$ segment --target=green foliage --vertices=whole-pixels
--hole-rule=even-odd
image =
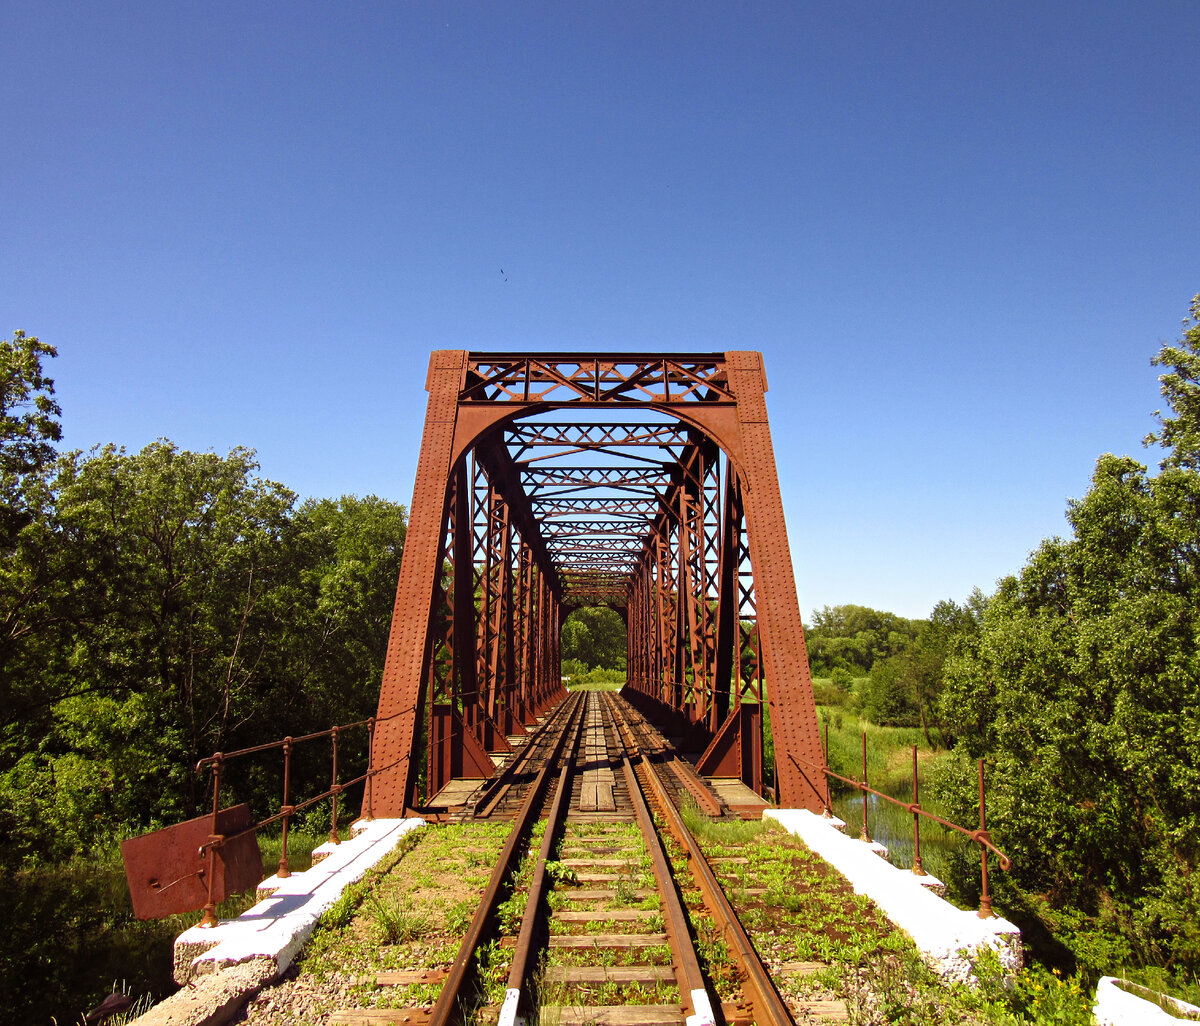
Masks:
[[[910,643],[897,653],[875,663],[867,680],[858,687],[857,694],[862,711],[873,723],[892,726],[921,726],[928,745],[935,745],[934,734],[944,735],[944,728],[937,713],[937,704],[943,685],[944,670],[948,659],[978,634],[980,617],[987,601],[977,588],[968,601],[961,606],[951,600],[943,600],[936,605],[928,621],[922,621]]]
[[[0,684],[0,860],[9,865],[31,859],[59,859],[88,850],[112,833],[185,819],[202,807],[205,782],[191,769],[202,756],[363,718],[373,712],[405,529],[403,507],[371,497],[306,502],[296,510],[291,491],[255,476],[253,453],[239,448],[226,455],[188,453],[162,440],[133,455],[111,446],[58,459],[37,524],[24,529],[13,559],[0,574],[0,600],[13,606]],[[229,799],[249,800],[258,816],[279,803],[279,766],[260,759],[256,765],[233,763],[228,777]],[[324,787],[328,749],[299,749],[293,768],[293,794]],[[364,756],[366,734],[346,738],[341,758],[348,765]]]
[[[376,891],[367,896],[364,906],[375,926],[378,942],[386,944],[398,944],[424,937],[431,930],[431,918],[427,908],[402,895],[390,894],[381,895]]]
[[[1200,719],[1196,538],[1200,538],[1200,477],[1189,471],[1167,470],[1153,479],[1133,459],[1102,456],[1088,494],[1068,511],[1076,538],[1045,542],[1018,577],[1005,580],[988,608],[976,654],[956,661],[949,674],[942,709],[971,757],[991,752],[995,761],[992,812],[996,829],[1017,850],[1021,880],[1094,909],[1102,894],[1113,893],[1145,900],[1144,913],[1164,918],[1166,911],[1152,897],[1176,877],[1184,905],[1194,908],[1195,896],[1183,883],[1197,865],[1200,824],[1194,797],[1200,780],[1200,747],[1194,726]]]
[[[1192,299],[1189,318],[1183,319],[1183,337],[1174,344],[1164,344],[1151,363],[1170,369],[1159,378],[1162,394],[1174,415],[1163,417],[1160,411],[1156,412],[1161,424],[1161,431],[1147,435],[1146,444],[1159,444],[1171,450],[1162,467],[1200,470],[1200,293]]]
[[[851,672],[844,667],[834,667],[829,678],[831,684],[835,687],[844,692],[853,687],[854,682],[854,678]]]
[[[556,885],[578,884],[578,876],[575,870],[559,861],[547,860],[545,864],[545,870],[549,875]]]
[[[619,690],[626,682],[626,670],[609,670],[601,668],[591,669],[584,668],[571,674],[569,684],[572,689],[582,688],[586,690]]]
[[[372,497],[309,501],[297,507],[289,489],[258,477],[253,451],[238,448],[225,455],[185,452],[163,439],[134,454],[112,446],[58,456],[60,411],[43,364],[55,349],[19,332],[0,344],[0,871],[7,877],[0,909],[8,926],[0,952],[3,1002],[22,1021],[68,1020],[100,998],[111,980],[124,978],[161,996],[169,986],[170,940],[189,924],[180,917],[144,925],[133,920],[116,846],[122,837],[196,813],[208,784],[192,770],[199,756],[366,717],[373,712],[405,530],[404,508]],[[265,755],[255,763],[231,763],[225,801],[248,800],[259,817],[280,803],[280,760]],[[314,794],[328,785],[328,745],[298,751],[292,767],[292,794]],[[367,733],[342,738],[341,765],[362,767]],[[291,859],[301,869],[306,844],[302,823],[293,823]],[[163,978],[144,977],[154,952]]]
[[[581,664],[585,667],[624,671],[626,667],[626,627],[619,614],[609,606],[579,607],[570,613],[561,629],[562,656],[564,663]],[[563,674],[569,673],[564,667]]]
[[[810,664],[815,673],[825,674],[839,667],[854,675],[868,671],[875,662],[901,652],[915,639],[921,622],[908,620],[894,614],[856,605],[826,606],[814,612],[811,623],[805,631]]]
[[[1194,974],[1200,966],[1200,896],[1196,883],[1200,859],[1200,578],[1200,406],[1194,374],[1200,367],[1200,326],[1186,322],[1187,333],[1178,346],[1166,346],[1154,362],[1174,368],[1159,380],[1175,416],[1164,418],[1159,440],[1172,450],[1156,476],[1130,457],[1100,456],[1087,495],[1068,506],[1072,537],[1045,540],[1018,575],[1004,580],[982,614],[979,633],[948,658],[939,712],[967,758],[989,758],[989,822],[999,844],[1014,857],[1013,877],[1025,890],[1047,894],[1053,907],[1069,906],[1136,941],[1135,958]],[[944,788],[949,802],[973,804],[970,766]]]
[[[54,442],[61,438],[60,409],[54,398],[53,380],[44,374],[42,358],[56,356],[55,348],[17,330],[12,340],[0,340],[0,488],[6,507],[0,526],[0,538],[7,538],[15,525],[10,520],[22,512],[10,505],[19,493],[24,481],[44,469],[55,457]]]

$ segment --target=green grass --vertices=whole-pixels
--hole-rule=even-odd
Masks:
[[[834,706],[819,706],[818,715],[823,740],[828,727],[828,759],[830,770],[857,780],[863,777],[862,738],[865,731],[867,747],[867,778],[870,785],[889,794],[907,785],[911,789],[911,760],[912,746],[917,745],[919,762],[925,762],[939,754],[931,751],[920,727],[885,727],[874,724],[849,710]]]
[[[995,959],[982,958],[975,968],[981,979],[978,989],[943,986],[923,964],[909,937],[890,925],[867,899],[854,893],[844,879],[796,838],[769,826],[748,837],[742,824],[716,821],[701,829],[701,844],[709,860],[730,856],[747,858],[746,864],[719,864],[726,875],[726,892],[760,952],[772,960],[824,962],[829,968],[805,979],[781,978],[780,985],[794,998],[825,986],[844,997],[851,1022],[911,1024],[994,1024],[998,1026],[1031,1026],[1035,1023],[1058,1023],[1082,1026],[1090,1021],[1090,1004],[1081,979],[1059,977],[1038,966],[1006,982]],[[722,953],[691,898],[687,903],[711,969],[720,979]],[[749,890],[765,889],[765,895],[750,895]]]

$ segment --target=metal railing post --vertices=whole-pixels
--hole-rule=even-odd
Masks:
[[[981,918],[990,918],[995,916],[989,891],[988,870],[988,847],[981,842],[981,894],[980,907],[977,914]],[[978,761],[979,813],[979,838],[991,840],[986,831],[985,788],[984,771],[984,761],[981,757]]]
[[[920,826],[917,746],[913,744],[912,749],[912,779],[914,842],[914,856],[912,870],[913,875],[922,876],[927,875],[923,868],[920,850]]]
[[[868,812],[867,803],[868,799],[867,752],[866,733],[864,729],[862,733],[862,827],[860,839],[867,843],[871,842],[868,826]]]
[[[362,818],[370,823],[373,819],[372,799],[373,795],[372,788],[374,771],[373,764],[374,747],[373,742],[376,722],[375,717],[370,717],[367,722],[368,730],[368,760],[366,780],[366,812]]]
[[[831,791],[829,773],[829,723],[827,718],[824,724],[824,758],[823,773],[826,786],[823,802],[823,817],[827,819],[833,818],[831,806]]]
[[[199,926],[209,928],[217,926],[219,922],[216,914],[215,883],[216,848],[223,839],[218,831],[219,794],[222,759],[221,753],[215,753],[212,764],[213,772],[213,797],[209,841],[207,855],[207,899]]]
[[[288,853],[289,825],[293,808],[289,803],[290,775],[290,765],[293,742],[292,736],[284,738],[283,746],[284,760],[283,785],[283,798],[280,810],[282,817],[282,836],[281,853],[276,876],[281,879],[289,878],[291,874]]]
[[[1000,868],[1006,871],[1010,869],[1011,861],[1005,853],[995,846],[987,829],[986,814],[986,798],[983,759],[978,761],[979,827],[972,830],[954,823],[920,807],[919,800],[918,763],[916,745],[913,750],[913,802],[907,803],[870,787],[867,778],[866,731],[863,735],[863,771],[861,780],[850,778],[808,760],[799,760],[789,752],[787,757],[793,761],[801,771],[800,762],[826,774],[827,782],[836,779],[863,792],[862,828],[861,839],[869,842],[867,795],[872,794],[885,801],[908,810],[914,817],[914,863],[912,872],[916,875],[926,875],[921,863],[919,829],[919,817],[926,817],[946,828],[962,834],[981,846],[982,871],[981,900],[978,914],[982,919],[994,916],[989,886],[989,851],[999,859]]]
[[[340,727],[334,726],[331,731],[332,741],[332,780],[331,784],[332,804],[330,842],[334,844],[340,844],[337,821],[338,817],[338,799],[341,789],[338,783],[338,743]]]

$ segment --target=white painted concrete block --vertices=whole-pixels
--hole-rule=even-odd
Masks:
[[[368,823],[353,839],[340,843],[327,857],[307,870],[284,879],[273,877],[263,883],[263,889],[272,889],[270,894],[236,920],[226,920],[212,928],[193,927],[179,936],[175,944],[175,979],[180,983],[224,967],[264,958],[274,962],[277,973],[282,973],[299,953],[323,912],[335,903],[349,885],[358,881],[393,849],[403,835],[423,825],[423,819],[378,819]]]
[[[910,935],[926,963],[946,981],[976,983],[972,963],[984,949],[994,950],[1005,969],[1013,973],[1024,963],[1019,928],[1003,918],[980,919],[975,912],[960,910],[923,886],[918,877],[879,858],[867,844],[847,837],[819,815],[803,810],[767,809],[763,815],[780,823],[839,871],[857,892],[870,898],[890,921]]]
[[[1200,1020],[1200,1008],[1169,996],[1156,994],[1143,987],[1110,977],[1102,977],[1098,984],[1093,1012],[1096,1022],[1102,1026],[1143,1026]],[[1148,998],[1152,996],[1179,1014],[1172,1014]]]

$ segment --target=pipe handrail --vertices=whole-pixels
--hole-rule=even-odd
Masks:
[[[338,825],[338,797],[350,788],[365,782],[365,807],[362,819],[372,820],[372,779],[397,765],[404,759],[397,759],[387,766],[377,767],[373,764],[375,730],[378,724],[402,714],[398,712],[385,717],[371,717],[297,737],[290,736],[274,741],[226,753],[218,752],[197,762],[195,772],[200,773],[207,769],[212,770],[213,788],[210,835],[199,848],[200,855],[208,854],[208,894],[200,927],[217,926],[215,894],[215,862],[217,851],[229,842],[282,820],[282,846],[276,876],[282,879],[290,877],[291,873],[288,857],[288,840],[290,821],[298,813],[326,799],[332,799],[330,843],[339,844]],[[218,829],[222,770],[230,759],[281,749],[284,757],[282,796],[279,811],[232,834],[222,835]],[[332,741],[332,779],[328,789],[299,803],[289,801],[291,758],[295,744],[330,737]],[[338,742],[343,731],[366,726],[368,733],[368,764],[365,772],[344,783],[338,780]]]
[[[920,849],[919,818],[924,817],[961,834],[980,845],[982,883],[979,916],[987,919],[994,915],[988,883],[988,849],[999,858],[1001,870],[1009,871],[1012,859],[994,844],[986,827],[984,760],[978,759],[978,793],[979,827],[973,830],[961,826],[922,808],[918,800],[918,787],[916,745],[913,746],[913,802],[905,802],[869,786],[866,769],[866,731],[863,732],[863,768],[861,780],[848,777],[831,770],[828,765],[828,733],[826,728],[824,753],[826,761],[823,766],[788,753],[788,757],[803,775],[802,763],[824,774],[827,779],[825,795],[821,796],[826,816],[831,816],[829,778],[840,780],[863,793],[863,824],[860,839],[870,842],[867,818],[867,794],[871,794],[907,811],[914,816],[914,875],[926,875],[921,862]]]

